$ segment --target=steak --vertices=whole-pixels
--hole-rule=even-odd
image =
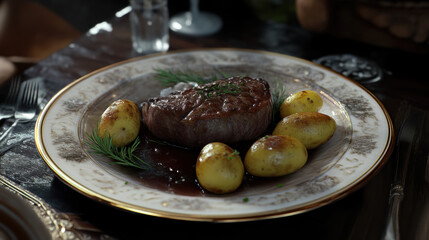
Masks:
[[[272,116],[272,100],[269,85],[265,80],[259,78],[241,77],[233,77],[219,80],[182,91],[174,92],[164,97],[151,98],[141,104],[143,122],[154,136],[172,143],[189,147],[200,147],[211,142],[222,142],[228,144],[244,141],[254,140],[262,136],[271,122]]]

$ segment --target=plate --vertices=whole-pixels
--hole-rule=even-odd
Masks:
[[[13,190],[8,188],[5,186],[2,178],[0,178],[0,217],[1,215],[0,224],[0,239],[23,239],[48,240],[53,238],[41,214],[39,215],[34,206],[26,199]]]
[[[138,213],[174,219],[202,221],[244,221],[293,215],[328,204],[350,193],[368,181],[382,166],[392,151],[393,127],[391,119],[379,100],[359,84],[328,69],[308,61],[277,53],[244,49],[196,49],[144,56],[117,63],[95,71],[71,83],[56,94],[48,103],[39,116],[35,128],[36,145],[45,162],[60,179],[82,194],[115,207]],[[181,181],[198,188],[198,183],[181,178],[181,170],[174,167],[178,153],[170,146],[169,160],[162,163],[172,173],[163,181],[114,164],[108,159],[90,154],[85,143],[86,134],[94,128],[102,112],[116,99],[125,98],[137,102],[158,95],[163,86],[155,79],[156,69],[189,71],[207,74],[235,75],[265,78],[273,91],[284,87],[287,95],[307,88],[321,94],[324,103],[321,112],[331,116],[337,122],[337,130],[329,141],[314,151],[310,151],[307,164],[297,172],[284,177],[269,179],[247,180],[234,194],[216,195],[200,191],[182,191]],[[191,158],[185,161],[197,161]]]

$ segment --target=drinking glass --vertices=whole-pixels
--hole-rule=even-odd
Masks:
[[[132,9],[130,13],[130,21],[132,37],[132,44],[135,51],[140,54],[143,53],[143,54],[159,52],[166,52],[169,48],[169,35],[168,24],[169,18],[168,13],[167,0],[130,0],[130,2]]]
[[[199,0],[190,0],[190,11],[185,12],[179,14],[172,17],[169,24],[171,30],[178,33],[186,35],[195,36],[201,36],[213,34],[217,32],[221,29],[223,23],[220,17],[216,15],[211,13],[205,12],[199,10]]]

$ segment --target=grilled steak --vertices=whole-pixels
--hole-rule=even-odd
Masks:
[[[201,147],[208,143],[216,141],[228,144],[242,141],[253,140],[264,134],[271,121],[272,115],[272,100],[268,84],[265,80],[246,77],[233,77],[198,86],[187,90],[174,92],[165,97],[151,98],[142,104],[142,114],[144,123],[152,134],[161,139],[177,144],[190,147]]]

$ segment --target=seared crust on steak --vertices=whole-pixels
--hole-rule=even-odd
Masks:
[[[269,85],[265,80],[246,77],[234,77],[220,80],[183,91],[174,92],[165,97],[151,98],[142,104],[141,108],[144,123],[153,135],[161,139],[177,144],[190,147],[201,147],[208,143],[216,141],[228,144],[243,141],[253,140],[264,134],[271,121],[272,115],[272,100]]]

